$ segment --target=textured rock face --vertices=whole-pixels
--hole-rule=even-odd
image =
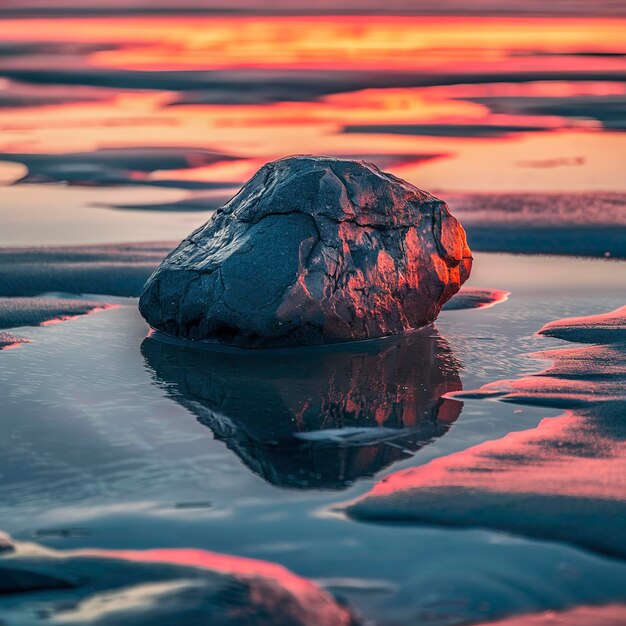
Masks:
[[[234,198],[169,254],[147,282],[139,302],[140,311],[151,326],[172,336],[215,341],[246,347],[318,344],[379,337],[417,328],[435,320],[442,306],[469,276],[472,260],[463,229],[442,201],[368,163],[299,155],[270,163],[261,168]]]

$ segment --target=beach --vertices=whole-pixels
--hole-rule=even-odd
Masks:
[[[146,14],[109,8],[97,17],[67,6],[60,15],[0,8],[0,149],[0,623],[9,626],[40,624],[144,625],[217,623],[308,625],[619,624],[626,623],[626,447],[623,421],[626,402],[626,183],[622,169],[626,151],[623,16],[388,15],[228,14]],[[432,324],[404,334],[332,345],[245,350],[174,338],[150,328],[137,309],[144,284],[171,250],[214,215],[266,161],[302,152],[365,160],[438,196],[462,223],[474,258],[471,276]]]

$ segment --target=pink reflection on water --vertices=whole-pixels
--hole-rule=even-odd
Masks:
[[[43,152],[90,150],[102,146],[196,146],[216,148],[247,157],[251,160],[184,174],[194,180],[244,180],[265,161],[292,153],[415,155],[415,160],[392,164],[393,170],[424,188],[462,189],[566,189],[592,187],[605,190],[624,185],[616,154],[624,152],[624,134],[600,132],[602,123],[591,115],[529,114],[522,108],[513,112],[494,112],[480,97],[540,98],[603,97],[624,95],[619,73],[626,71],[626,59],[615,53],[623,50],[624,19],[581,18],[450,17],[275,17],[115,17],[11,20],[3,20],[6,44],[45,43],[60,46],[56,52],[9,55],[0,60],[1,69],[74,72],[76,85],[28,85],[16,80],[0,79],[0,99],[4,93],[9,105],[0,109],[1,150]],[[149,74],[158,70],[221,70],[222,78],[207,91],[217,90],[215,103],[169,106],[185,97],[186,87],[142,91],[80,85],[82,72],[110,72],[113,85],[117,73],[135,69]],[[405,123],[502,125],[513,129],[498,136],[459,137],[454,135],[440,137],[382,134],[343,134],[345,125]],[[536,162],[538,153],[548,163],[558,163],[575,149],[580,165],[575,169],[555,167],[559,174],[519,171],[519,163]],[[250,71],[272,72],[280,87],[267,95],[265,81],[240,81]],[[369,76],[351,86],[330,76],[337,70]],[[517,132],[515,126],[553,130],[574,129],[578,132]],[[411,86],[414,78],[432,80],[436,86]],[[607,72],[617,72],[615,81],[593,79]],[[553,76],[554,80],[536,80],[536,74]],[[494,84],[482,84],[493,75]],[[513,82],[498,82],[510,75]]]

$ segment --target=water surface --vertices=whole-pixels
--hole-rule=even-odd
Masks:
[[[337,508],[370,490],[375,481],[394,471],[421,465],[511,433],[535,428],[543,418],[558,415],[558,410],[473,399],[448,399],[444,394],[539,370],[546,364],[528,357],[529,352],[558,345],[558,340],[534,335],[543,324],[567,315],[601,313],[621,304],[601,281],[590,282],[584,298],[580,279],[573,289],[533,279],[533,259],[478,254],[476,280],[491,279],[490,286],[513,285],[510,299],[491,308],[443,312],[435,326],[403,338],[283,354],[241,355],[180,347],[147,336],[147,327],[136,311],[136,300],[120,299],[121,306],[48,327],[18,329],[31,343],[0,353],[3,430],[11,435],[1,440],[0,526],[15,538],[62,549],[134,549],[191,547],[278,563],[339,593],[370,618],[408,623],[417,616],[427,624],[462,623],[515,613],[624,600],[626,568],[622,562],[557,538],[548,542],[506,532],[427,525],[414,527],[383,526],[347,520]],[[576,267],[579,277],[602,272],[610,285],[624,278],[620,265],[611,262],[544,259],[555,267]],[[497,278],[506,269],[507,280]]]

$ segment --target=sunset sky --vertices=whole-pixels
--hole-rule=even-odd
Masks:
[[[626,0],[0,0],[0,433],[0,513],[0,599],[0,626],[30,623],[192,624],[205,615],[209,621],[288,624],[509,625],[626,620],[626,452],[623,422],[626,382]]]
[[[429,3],[385,2],[385,15],[371,16],[379,4],[368,2],[315,3],[314,16],[303,3],[229,2],[187,2],[177,3],[177,15],[169,15],[171,2],[56,2],[9,0],[0,7],[0,153],[0,181],[98,183],[104,180],[133,180],[180,180],[180,199],[189,197],[189,182],[239,184],[265,161],[293,153],[322,153],[367,158],[423,187],[438,191],[614,191],[626,189],[621,163],[626,152],[626,16],[621,2],[495,2],[461,3],[451,0],[437,4],[439,16],[430,14]],[[71,155],[105,149],[157,150],[164,147],[225,153],[227,159],[207,161],[190,157],[178,167],[132,168],[100,163],[97,153],[91,170]],[[45,160],[47,154],[68,154],[52,163]]]

